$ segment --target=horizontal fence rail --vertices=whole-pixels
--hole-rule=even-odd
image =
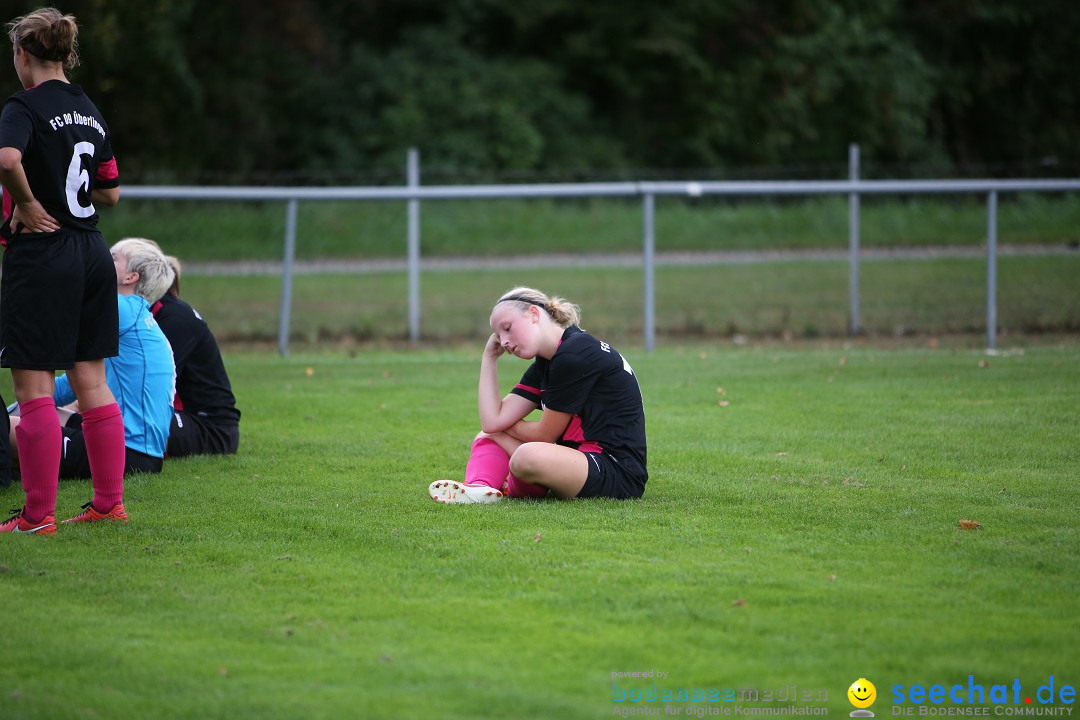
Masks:
[[[1037,180],[1013,179],[975,179],[971,180],[867,180],[845,181],[742,181],[582,183],[551,184],[360,187],[319,187],[311,188],[243,186],[227,187],[193,186],[124,186],[124,198],[151,199],[244,201],[311,201],[468,200],[522,198],[637,197],[646,195],[692,197],[707,195],[741,196],[828,195],[985,194],[991,192],[1071,192],[1080,190],[1080,179]]]
[[[414,152],[410,152],[408,166],[409,185],[389,187],[276,187],[124,186],[124,198],[158,200],[285,202],[286,208],[281,313],[279,329],[279,353],[287,355],[290,324],[297,225],[298,202],[341,201],[408,201],[408,226],[409,336],[415,343],[420,337],[420,205],[421,201],[535,198],[641,197],[643,204],[642,241],[644,349],[650,353],[655,347],[655,197],[739,196],[743,197],[847,195],[851,204],[849,241],[851,333],[858,332],[859,197],[867,195],[978,194],[987,195],[987,349],[993,349],[996,343],[997,217],[998,195],[1004,193],[1080,192],[1080,179],[864,180],[857,179],[857,148],[852,147],[851,180],[835,181],[689,181],[538,184],[420,186],[418,163]]]

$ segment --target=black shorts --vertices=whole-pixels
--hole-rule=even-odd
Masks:
[[[54,238],[9,241],[3,256],[3,278],[0,284],[0,366],[34,370],[70,370],[75,362],[97,360],[118,355],[118,324],[117,279],[111,254],[99,232],[86,233],[66,233]]]
[[[239,428],[237,424],[225,425],[216,424],[204,417],[182,410],[174,411],[171,422],[166,457],[181,457],[193,455],[222,454],[235,454],[238,448],[239,438]]]
[[[601,452],[583,452],[588,461],[589,470],[586,481],[576,498],[606,497],[616,499],[638,499],[644,494],[645,481],[626,471],[611,455]]]
[[[80,423],[78,427],[61,427],[63,447],[61,455],[59,479],[68,479],[91,478],[91,471],[83,433]],[[163,460],[126,447],[125,475],[137,472],[150,473],[160,473],[163,466]]]

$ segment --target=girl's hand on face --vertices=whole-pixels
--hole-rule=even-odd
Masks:
[[[485,354],[491,358],[496,359],[506,352],[500,343],[497,335],[493,333],[489,338],[485,348]]]

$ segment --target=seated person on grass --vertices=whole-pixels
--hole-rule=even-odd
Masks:
[[[180,263],[175,257],[168,256],[175,278],[169,290],[152,308],[155,318],[171,344],[176,366],[176,397],[166,457],[179,457],[204,454],[235,454],[238,448],[240,411],[236,408],[235,399],[216,339],[201,315],[179,297]]]
[[[150,303],[155,301],[167,290],[173,279],[173,272],[164,255],[153,245],[140,240],[126,239],[115,244],[111,250],[117,277],[119,320],[119,355],[105,359],[107,384],[118,402],[124,423],[126,452],[125,474],[136,472],[156,473],[161,472],[172,412],[175,372],[171,347],[150,312]],[[62,426],[62,449],[59,477],[63,479],[90,478],[91,472],[76,399],[66,374],[56,378],[54,396]],[[17,457],[14,433],[20,418],[15,415],[10,418],[12,455]],[[17,413],[17,406],[8,409]]]
[[[618,499],[638,498],[643,494],[647,480],[645,423],[641,392],[631,365],[613,348],[580,329],[578,306],[533,289],[520,287],[503,294],[490,313],[492,333],[482,354],[478,398],[481,431],[474,439],[462,482],[442,480],[430,484],[429,495],[439,503],[495,502],[505,496],[521,498],[545,496],[549,491],[559,498],[608,497]],[[496,359],[505,353],[533,361],[511,392],[500,399]],[[537,408],[544,410],[538,422],[524,419]]]

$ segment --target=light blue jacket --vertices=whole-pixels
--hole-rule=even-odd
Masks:
[[[116,399],[122,414],[127,447],[153,457],[164,457],[172,419],[175,390],[175,367],[171,346],[155,320],[146,301],[138,295],[118,295],[119,325],[119,356],[105,359],[107,384]],[[54,397],[57,406],[67,405],[77,399],[65,373],[56,379]]]

